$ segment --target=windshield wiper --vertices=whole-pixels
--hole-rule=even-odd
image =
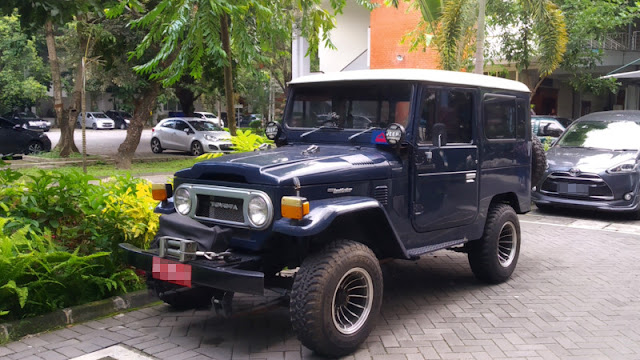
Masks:
[[[328,128],[335,129],[341,129],[340,127],[332,125],[322,125],[322,126],[315,128],[311,130],[300,135],[300,138],[302,138],[306,136],[322,129],[330,129]]]
[[[381,130],[381,128],[379,127],[369,127],[371,128],[364,129],[364,130],[359,132],[355,134],[350,136],[348,139],[349,140],[351,140],[359,136],[360,135],[373,130]]]

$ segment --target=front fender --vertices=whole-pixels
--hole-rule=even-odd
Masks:
[[[295,237],[312,237],[320,234],[330,229],[331,225],[349,216],[357,216],[359,224],[366,224],[366,231],[370,231],[374,234],[373,239],[366,238],[373,245],[380,248],[384,256],[409,259],[408,255],[385,210],[378,201],[368,197],[359,197],[351,196],[320,200],[314,200],[310,202],[310,212],[301,221],[286,218],[282,218],[274,222],[272,232]]]

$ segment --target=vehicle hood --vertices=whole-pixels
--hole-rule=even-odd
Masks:
[[[203,131],[200,133],[213,136],[219,140],[226,140],[231,139],[231,136],[229,132],[225,131]]]
[[[622,151],[617,151],[601,149],[560,147],[556,146],[550,149],[546,154],[550,171],[567,171],[571,169],[578,169],[582,172],[595,173],[599,173],[618,165],[629,161],[633,161],[639,156],[638,151],[634,150]]]
[[[176,177],[193,179],[206,180],[234,181],[257,184],[274,185],[292,185],[294,176],[298,178],[302,186],[309,185],[382,179],[391,177],[391,163],[397,163],[394,154],[378,150],[374,148],[363,148],[351,146],[318,145],[315,152],[311,150],[309,145],[293,145],[270,150],[233,154],[197,163],[192,168],[183,170],[176,173]]]

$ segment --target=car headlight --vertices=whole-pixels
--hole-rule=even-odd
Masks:
[[[175,210],[182,215],[187,215],[191,211],[192,203],[189,190],[185,188],[178,188],[175,192],[173,197]]]
[[[638,169],[638,163],[635,161],[630,161],[615,166],[607,170],[608,173],[613,174],[631,173],[637,171]]]
[[[207,134],[205,134],[204,137],[206,140],[213,141],[217,141],[217,138],[215,136]]]
[[[253,226],[258,227],[264,226],[269,218],[269,206],[266,200],[261,196],[255,196],[251,198],[248,204],[248,213],[249,219]]]

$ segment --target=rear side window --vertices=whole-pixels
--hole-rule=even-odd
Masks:
[[[515,140],[518,126],[518,117],[515,97],[495,94],[486,94],[483,102],[484,128],[484,133],[487,139],[494,140],[505,140],[510,139]],[[520,126],[524,129],[524,124]]]
[[[446,131],[447,143],[470,143],[472,138],[473,93],[465,90],[451,89],[425,88],[422,93],[418,123],[418,142],[429,144],[433,142],[434,128],[440,128]]]
[[[167,121],[162,124],[163,129],[164,128],[169,128],[173,129],[175,126],[175,121]]]

